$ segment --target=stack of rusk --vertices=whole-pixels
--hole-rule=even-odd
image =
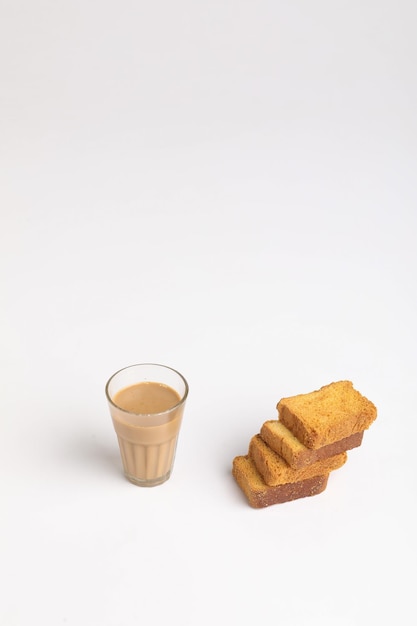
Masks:
[[[375,405],[356,390],[350,381],[338,381],[310,393],[283,398],[277,403],[278,419],[265,421],[259,433],[251,438],[247,455],[236,457],[233,461],[233,476],[252,507],[260,508],[318,494],[325,490],[330,473],[344,465],[347,459],[347,451],[361,445],[364,432],[376,418],[377,412]]]

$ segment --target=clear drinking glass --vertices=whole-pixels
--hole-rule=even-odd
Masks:
[[[120,370],[111,376],[106,385],[105,391],[114,427],[117,435],[125,476],[133,483],[140,486],[157,486],[168,480],[172,472],[179,433],[188,392],[188,383],[180,373],[169,367],[157,364],[146,363],[133,365]]]

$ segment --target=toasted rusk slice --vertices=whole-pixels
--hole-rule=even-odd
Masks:
[[[258,471],[252,459],[247,456],[239,456],[234,458],[232,473],[237,483],[243,492],[247,499],[249,504],[254,508],[261,508],[319,494],[323,492],[326,488],[328,480],[328,474],[321,475],[295,482],[274,486],[270,486],[266,485]]]
[[[338,381],[322,387],[318,390],[310,393],[283,398],[278,402],[277,407],[280,422],[286,426],[298,440],[302,442],[306,447],[316,449],[347,437],[355,433],[362,432],[368,428],[377,417],[377,410],[374,404],[355,389],[351,381]]]
[[[260,435],[256,435],[250,440],[249,451],[249,456],[254,462],[265,483],[270,486],[274,486],[284,484],[290,482],[295,482],[316,476],[327,474],[332,471],[337,469],[344,465],[347,459],[347,453],[344,452],[329,458],[321,460],[299,469],[291,468],[285,460],[278,454],[271,449],[263,440]]]
[[[307,447],[295,437],[287,427],[278,420],[268,420],[262,425],[260,433],[262,439],[290,465],[293,469],[299,469],[322,459],[328,458],[335,455],[360,446],[363,438],[363,431],[356,433],[331,444],[322,447],[315,450]]]

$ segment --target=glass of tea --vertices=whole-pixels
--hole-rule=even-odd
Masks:
[[[186,379],[177,371],[164,365],[145,363],[133,365],[122,369],[111,376],[106,385],[105,391],[113,423],[117,436],[125,475],[127,479],[136,485],[149,487],[159,485],[168,480],[172,472],[180,427],[189,389]]]

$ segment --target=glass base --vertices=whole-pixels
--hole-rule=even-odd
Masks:
[[[167,481],[170,478],[171,470],[164,475],[160,477],[149,479],[143,479],[133,476],[129,474],[125,473],[125,477],[133,484],[137,486],[146,487],[152,487],[160,485]]]

